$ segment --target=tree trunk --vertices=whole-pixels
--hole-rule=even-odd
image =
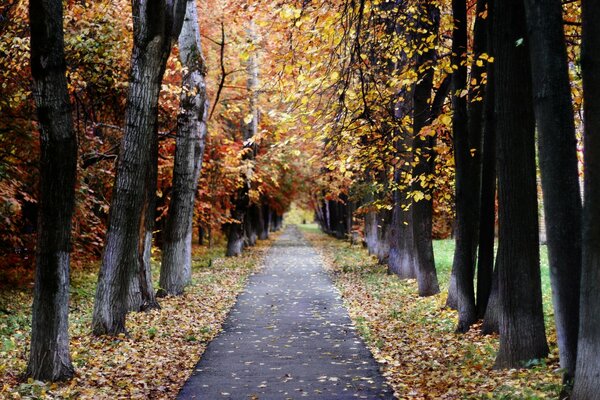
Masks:
[[[495,166],[496,160],[495,140],[494,89],[493,63],[488,70],[488,82],[486,92],[485,109],[486,107],[485,127],[482,160],[482,176],[480,200],[480,218],[479,241],[477,271],[477,313],[479,318],[483,318],[486,312],[492,287],[494,256],[496,196],[496,170]]]
[[[474,246],[475,224],[473,218],[473,210],[477,207],[473,200],[476,195],[473,191],[473,164],[471,159],[468,126],[467,102],[464,93],[467,87],[467,67],[465,62],[467,49],[467,13],[466,0],[453,0],[452,5],[454,24],[452,48],[452,64],[457,68],[454,72],[452,89],[453,115],[454,154],[456,170],[455,176],[456,204],[456,244],[453,263],[453,273],[456,285],[456,297],[459,315],[457,332],[466,332],[475,321],[476,317],[473,277],[474,267]]]
[[[179,34],[185,11],[185,0],[145,2],[135,0],[133,4],[134,38],[125,121],[125,132],[121,145],[107,231],[106,242],[96,293],[93,316],[92,329],[94,334],[99,335],[105,334],[114,335],[126,332],[125,321],[131,277],[139,269],[138,246],[142,224],[144,200],[147,188],[147,170],[152,150],[152,136],[157,134],[158,98],[162,79],[173,41]]]
[[[160,279],[160,286],[167,294],[180,295],[191,278],[192,246],[192,231],[195,199],[205,146],[207,107],[207,100],[205,78],[206,69],[202,53],[196,6],[196,1],[188,1],[185,18],[179,40],[179,58],[187,71],[183,77],[173,174],[173,189],[168,213],[164,239]]]
[[[227,229],[227,240],[228,238],[226,253],[226,257],[235,257],[241,255],[244,247],[244,221],[246,217],[247,203],[247,194],[240,191],[237,196],[241,196],[237,201],[235,205],[235,209],[232,216],[237,222],[228,224]]]
[[[493,270],[490,294],[488,300],[484,318],[481,330],[482,334],[490,334],[499,333],[499,314],[500,308],[499,299],[498,276],[498,272],[497,268]]]
[[[494,103],[495,89],[494,67],[493,63],[489,63],[487,69],[487,80],[484,104],[484,125],[482,155],[482,163],[479,219],[479,240],[477,270],[477,318],[484,318],[492,290],[492,285],[494,273],[494,252],[496,209],[496,135]],[[488,0],[487,33],[488,55],[493,55],[492,41],[491,37],[493,26],[492,22],[493,0]]]
[[[267,240],[269,237],[268,224],[269,206],[266,204],[264,204],[260,206],[259,221],[259,240]]]
[[[33,80],[33,91],[40,128],[40,182],[34,296],[32,314],[31,346],[26,375],[37,380],[61,381],[70,379],[74,372],[69,351],[68,317],[71,223],[74,206],[77,159],[77,142],[72,122],[71,109],[65,73],[62,2],[54,0],[30,0],[29,11],[31,34],[31,68]]]
[[[246,242],[245,245],[250,247],[255,246],[258,238],[258,228],[259,220],[258,209],[258,205],[252,204],[248,209],[246,217],[244,226],[245,234],[245,238]]]
[[[437,38],[439,26],[439,10],[437,6],[428,2],[423,2],[421,9],[422,18],[419,20],[425,32],[418,35],[418,46],[422,48],[423,54],[417,56],[416,69],[419,77],[413,94],[414,102],[413,133],[415,133],[414,156],[417,160],[413,173],[413,192],[419,191],[423,193],[423,198],[413,203],[413,231],[417,258],[416,272],[419,291],[419,296],[429,296],[439,293],[439,286],[436,273],[432,239],[433,213],[433,178],[435,171],[435,135],[421,136],[420,131],[431,122],[432,106],[430,102],[433,86],[435,48],[431,48],[429,39],[432,35]],[[433,40],[434,46],[438,40]]]
[[[539,259],[539,244],[535,152],[535,125],[532,101],[531,75],[524,9],[522,0],[496,1],[494,12],[493,46],[495,53],[496,102],[498,143],[499,230],[498,267],[498,281],[500,308],[499,316],[500,346],[496,360],[496,368],[521,367],[523,361],[545,357],[548,353],[544,326]]]
[[[138,244],[138,271],[132,275],[129,289],[128,304],[128,311],[136,311],[136,312],[160,308],[152,283],[151,266],[151,257],[153,233],[155,223],[156,205],[156,192],[158,176],[158,137],[156,133],[152,138],[152,150],[147,169],[147,180],[148,184],[146,190],[140,228],[140,236]]]
[[[474,274],[476,263],[476,255],[479,235],[480,203],[482,164],[482,143],[484,131],[484,99],[486,95],[486,87],[483,82],[486,71],[486,63],[481,59],[481,55],[488,52],[488,26],[489,16],[487,11],[488,5],[488,0],[477,0],[475,20],[473,30],[473,62],[470,69],[468,103],[467,109],[470,163],[469,171],[470,177],[470,187],[468,195],[473,206],[470,217],[473,225],[473,231],[471,248],[472,252],[472,266]]]
[[[575,382],[572,399],[577,400],[600,399],[600,363],[597,358],[600,353],[600,291],[597,286],[600,281],[600,151],[600,27],[600,9],[597,3],[589,0],[582,0],[582,49],[581,58],[584,94],[584,140],[585,180],[583,222],[583,250],[579,336]]]
[[[389,258],[390,248],[391,212],[385,209],[383,209],[376,214],[377,218],[376,222],[377,228],[377,232],[376,255],[380,264],[387,264]]]
[[[531,59],[533,74],[534,101],[539,141],[539,157],[543,191],[548,251],[555,317],[561,366],[565,372],[568,381],[574,377],[576,360],[579,319],[579,291],[581,271],[581,217],[582,209],[578,173],[578,166],[574,118],[572,104],[567,52],[563,30],[562,5],[560,0],[547,0],[541,1],[525,0],[526,7]]]

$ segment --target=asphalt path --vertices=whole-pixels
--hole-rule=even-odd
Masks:
[[[265,267],[261,272],[252,276],[224,324],[223,331],[210,343],[190,378],[179,393],[178,399],[356,399],[392,399],[393,395],[370,352],[358,336],[336,289],[323,267],[321,258],[304,238],[295,226],[287,228],[274,244],[265,260]]]

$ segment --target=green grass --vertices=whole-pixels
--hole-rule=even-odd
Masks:
[[[454,239],[446,239],[444,240],[433,240],[434,253],[439,282],[442,288],[447,289],[452,267],[455,244]],[[553,317],[552,298],[549,267],[547,245],[540,245],[540,266],[542,289],[544,309],[546,324],[553,323]]]

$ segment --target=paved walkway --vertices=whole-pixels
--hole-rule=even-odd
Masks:
[[[276,242],[266,258],[264,271],[252,276],[225,323],[223,332],[210,343],[192,375],[179,394],[178,399],[293,399],[303,398],[334,399],[393,399],[392,394],[369,351],[357,336],[337,291],[322,268],[321,259],[295,227],[288,227]]]

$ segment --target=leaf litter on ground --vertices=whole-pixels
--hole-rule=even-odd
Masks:
[[[562,385],[562,376],[559,366],[555,332],[553,323],[548,324],[547,329],[551,353],[547,359],[530,362],[530,368],[497,371],[493,369],[498,343],[497,335],[485,336],[480,333],[480,326],[476,325],[466,334],[455,333],[457,318],[456,312],[445,308],[446,288],[442,286],[442,294],[422,299],[417,294],[417,286],[414,280],[403,281],[392,275],[360,246],[333,239],[313,229],[306,228],[304,234],[322,256],[326,267],[339,290],[358,332],[369,347],[398,398],[407,399],[558,399]],[[441,282],[447,285],[449,270],[438,271]]]
[[[97,271],[76,271],[73,277],[70,307],[70,348],[76,373],[70,382],[53,384],[20,379],[26,367],[29,349],[31,290],[14,290],[0,294],[0,305],[9,311],[0,317],[0,398],[17,399],[173,399],[191,374],[208,343],[220,332],[223,322],[250,274],[258,271],[272,239],[245,251],[241,257],[223,258],[223,247],[195,249],[194,255],[192,283],[182,296],[160,298],[161,309],[129,314],[127,318],[128,336],[110,337],[94,337],[90,334],[91,318]],[[154,279],[158,279],[158,265],[153,266]]]

